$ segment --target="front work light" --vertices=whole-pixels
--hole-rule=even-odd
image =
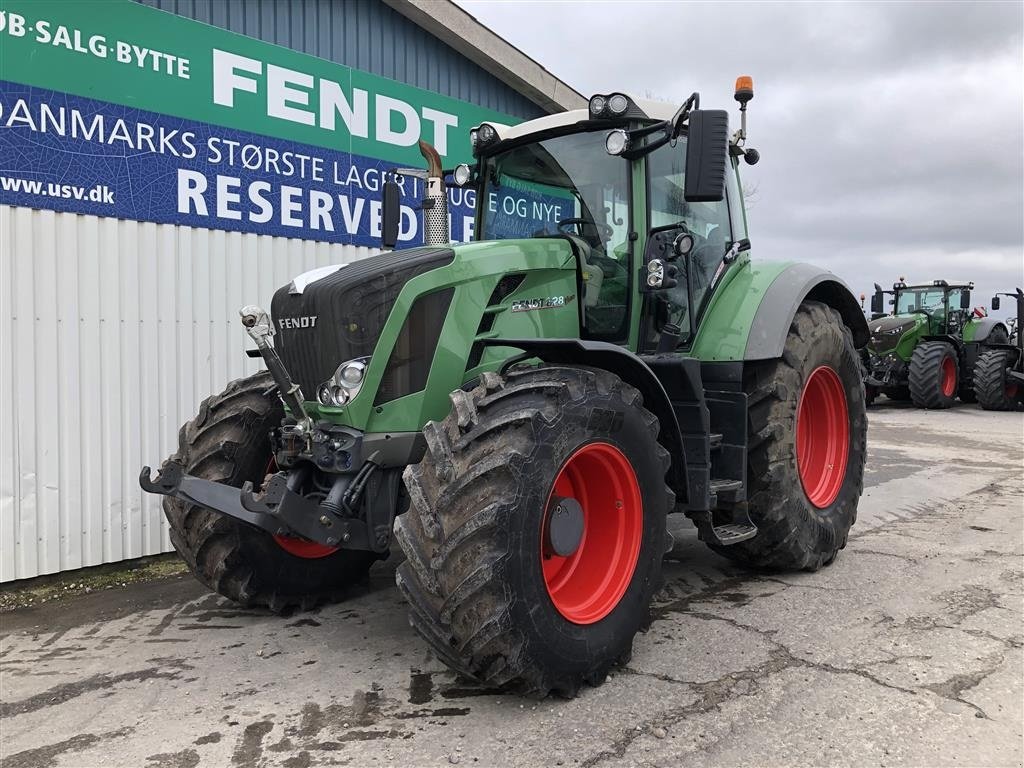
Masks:
[[[609,155],[619,156],[629,148],[630,140],[628,133],[622,129],[616,129],[608,133],[606,137],[606,150]]]
[[[488,144],[497,138],[497,133],[494,127],[487,123],[483,123],[478,130],[478,142],[484,145]]]
[[[622,94],[614,94],[608,98],[608,108],[611,113],[616,116],[621,116],[627,111],[629,104],[627,97]]]
[[[606,97],[599,95],[595,95],[590,99],[589,106],[589,110],[592,117],[600,116],[604,111],[607,104]]]
[[[470,180],[472,176],[472,170],[468,164],[460,164],[452,171],[452,177],[455,184],[460,187],[465,186]]]

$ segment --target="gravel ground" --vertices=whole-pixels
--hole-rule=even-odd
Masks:
[[[599,688],[586,690],[574,701],[523,699],[482,690],[453,677],[410,630],[393,579],[393,562],[375,569],[366,589],[345,603],[284,619],[235,607],[182,576],[54,600],[0,615],[0,755],[4,768],[36,766],[236,766],[397,765],[564,766],[909,765],[1021,766],[1024,681],[1024,415],[989,413],[967,406],[944,412],[921,412],[883,401],[870,411],[868,485],[849,545],[832,566],[814,574],[756,575],[734,568],[698,543],[685,519],[678,520],[652,628],[636,640],[633,660]]]

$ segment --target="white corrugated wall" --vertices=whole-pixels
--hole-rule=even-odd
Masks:
[[[236,314],[241,305],[256,302],[268,307],[273,291],[301,272],[322,265],[348,262],[372,253],[367,248],[30,209],[0,206],[0,582],[171,551],[167,528],[158,499],[142,492],[136,479],[143,463],[157,466],[175,448],[178,426],[194,414],[200,400],[258,366],[243,353],[250,346]]]

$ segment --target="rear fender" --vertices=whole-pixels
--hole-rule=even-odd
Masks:
[[[747,262],[735,266],[712,298],[692,345],[690,354],[704,361],[733,361],[775,359],[782,355],[787,334],[801,302],[808,300],[819,301],[836,309],[852,333],[855,345],[859,350],[866,346],[870,338],[867,322],[857,301],[847,286],[834,274],[815,266],[796,263]]]
[[[1008,339],[1009,333],[1007,326],[1000,319],[991,317],[985,317],[970,321],[964,329],[963,336],[965,342],[985,342],[997,328],[1002,328]]]
[[[780,273],[764,293],[753,319],[744,356],[746,360],[775,359],[782,355],[788,331],[801,303],[808,300],[821,302],[838,311],[844,323],[851,331],[856,348],[860,349],[866,346],[870,337],[867,322],[856,299],[844,282],[832,273],[810,264],[793,264]]]

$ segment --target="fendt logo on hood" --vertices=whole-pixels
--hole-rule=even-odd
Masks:
[[[315,327],[318,315],[312,316],[304,316],[278,319],[278,324],[281,330],[292,329],[298,329],[311,328]]]

